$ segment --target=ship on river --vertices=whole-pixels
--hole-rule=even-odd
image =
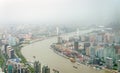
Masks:
[[[69,58],[69,60],[73,63],[75,63],[77,61],[73,58]]]

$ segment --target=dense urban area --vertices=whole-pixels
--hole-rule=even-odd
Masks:
[[[120,73],[120,0],[0,0],[0,73]]]
[[[39,26],[34,26],[30,27],[29,25],[20,25],[18,26],[10,26],[0,30],[0,69],[1,73],[50,73],[51,71],[55,73],[62,73],[58,70],[60,69],[52,69],[49,67],[49,63],[48,65],[41,65],[41,60],[37,60],[37,57],[33,55],[33,61],[31,61],[27,60],[24,56],[21,51],[22,48],[33,43],[47,39],[54,37],[56,37],[57,41],[58,42],[52,43],[49,45],[49,49],[51,50],[58,55],[63,57],[66,59],[67,59],[72,63],[77,63],[77,65],[73,65],[74,70],[75,69],[78,69],[78,65],[82,64],[99,71],[104,69],[105,73],[115,73],[120,72],[120,37],[119,29],[112,27],[113,25],[106,26],[96,26],[92,27],[88,26],[88,27],[83,26],[75,27],[53,26],[51,26],[47,25],[43,27]],[[85,32],[80,32],[83,31]]]

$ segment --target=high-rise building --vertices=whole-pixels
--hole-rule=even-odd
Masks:
[[[81,41],[81,36],[79,36],[79,41]]]
[[[49,66],[43,66],[42,69],[42,73],[50,73],[50,68],[47,67]]]
[[[120,72],[120,60],[118,60],[118,72]]]
[[[84,55],[89,55],[89,51],[90,43],[84,43]]]
[[[97,35],[96,38],[96,40],[98,43],[102,43],[103,41],[103,36],[101,35]]]
[[[11,46],[15,46],[16,45],[16,41],[15,37],[14,37],[11,35],[9,35],[8,40],[8,44]]]
[[[61,44],[62,42],[62,37],[58,36],[58,44]]]
[[[79,45],[78,41],[75,41],[74,44],[74,49],[77,50],[78,50]]]
[[[120,41],[120,37],[117,35],[114,36],[114,41],[115,43],[119,43]]]
[[[8,56],[8,58],[10,58],[10,59],[15,57],[14,54],[14,49],[11,48],[11,46],[7,46],[7,50],[6,48],[7,52],[6,52]]]
[[[35,73],[41,73],[41,63],[40,65],[39,61],[35,61],[34,63],[34,67]]]
[[[116,58],[117,61],[120,60],[120,54],[118,54],[117,53]]]
[[[17,65],[16,64],[12,67],[15,67],[13,69],[13,73],[17,73]]]
[[[103,58],[104,56],[104,49],[105,48],[101,47],[99,48],[98,48],[96,52],[96,56],[99,58]]]
[[[28,68],[26,67],[22,67],[21,69],[21,73],[30,73]]]
[[[99,65],[100,63],[100,59],[99,58],[95,58],[93,61],[93,64],[95,64]]]
[[[14,73],[12,72],[13,66],[12,65],[8,65],[8,73]]]
[[[84,42],[85,41],[85,37],[83,36],[81,36],[81,41]]]
[[[10,62],[9,60],[8,62],[8,66],[7,70],[8,68],[8,73],[13,73],[13,67]]]
[[[113,59],[114,62],[116,59],[116,51],[113,45],[109,45],[111,46],[105,46],[104,49],[104,59],[106,59],[106,57],[109,57]]]
[[[95,57],[95,50],[96,52],[95,47],[90,47],[90,56],[93,60]]]
[[[90,49],[89,51],[90,47],[87,47],[85,50],[86,55],[89,56],[90,56]]]
[[[19,63],[17,67],[18,71],[17,69],[18,73],[21,73],[21,65]]]
[[[8,44],[5,44],[4,49],[5,47],[5,53],[7,53],[7,50]]]
[[[90,39],[88,35],[85,36],[85,41],[88,42],[90,41]]]
[[[14,49],[10,49],[12,50],[9,50],[9,56],[8,54],[9,58],[14,58],[15,57],[14,53]]]
[[[107,68],[112,69],[113,65],[113,61],[112,58],[108,57],[106,59],[106,64]]]
[[[7,46],[6,52],[8,55],[10,48],[11,50],[11,46]]]

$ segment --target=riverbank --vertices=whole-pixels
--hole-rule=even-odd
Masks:
[[[58,42],[51,45],[52,46],[54,46],[51,48],[55,48],[52,50],[56,53],[57,51],[57,54],[63,57],[66,56],[69,58],[74,58],[76,60],[77,58],[77,60],[85,62],[85,64],[91,65],[95,68],[99,69],[100,66],[100,70],[102,68],[113,73],[116,73],[117,71],[117,67],[115,67],[115,64],[118,64],[116,63],[112,64],[112,61],[110,64],[112,65],[105,64],[109,61],[106,61],[106,57],[104,55],[103,59],[104,57],[104,61],[100,56],[102,54],[95,54],[97,53],[101,50],[100,47],[104,47],[100,45],[102,44],[96,44],[96,46],[94,46],[95,49],[91,49],[93,48],[93,46],[91,47],[90,45],[95,45],[88,40],[88,42],[80,40],[82,39],[78,37],[79,38],[73,38],[71,39],[70,37],[70,40],[66,40],[63,38],[58,39],[60,38],[57,39],[61,41],[58,41]],[[91,58],[93,54],[94,53],[95,53],[94,56],[98,56],[99,57],[94,57],[94,59],[91,59]],[[110,66],[113,65],[110,69],[109,66]],[[77,48],[76,50],[76,46],[73,45],[77,45]],[[77,42],[76,44],[76,40],[78,40]],[[103,53],[102,51],[104,51],[103,49],[101,52]],[[106,50],[105,47],[104,49]],[[91,51],[91,55],[90,53]],[[82,57],[82,61],[81,59]],[[95,52],[92,52],[93,51]],[[112,54],[112,51],[111,52]]]
[[[69,60],[71,58],[67,56],[62,53],[61,53],[57,51],[53,48],[49,48],[55,52],[53,53],[57,53],[56,54],[65,58]],[[95,68],[96,65],[91,65],[83,63],[77,61],[75,62],[79,65],[82,64],[94,69],[99,70],[101,69]],[[100,70],[105,70],[106,72],[107,73],[119,73],[115,70],[111,70],[106,68],[104,68]]]
[[[50,49],[50,45],[53,43],[55,43],[57,39],[55,38],[57,37],[53,37],[53,38],[46,39],[42,41],[37,42],[24,47],[23,47],[21,51],[22,51],[22,54],[26,57],[24,58],[29,58],[30,60],[34,60],[33,57],[34,56],[36,56],[36,59],[40,61],[42,65],[47,65],[52,69],[50,70],[55,69],[56,69],[60,71],[60,73],[81,73],[79,72],[84,73],[108,73],[108,72],[101,70],[103,71],[98,71],[94,69],[87,66],[81,64],[79,65],[72,63],[67,59],[64,58],[58,55]],[[79,69],[74,69],[73,67],[74,65],[79,67],[77,68]],[[53,71],[50,72],[53,73]],[[27,52],[28,51],[30,52]]]
[[[62,53],[56,50],[54,50],[56,49],[51,47],[49,48],[55,52],[53,53],[55,53],[60,56],[64,57],[66,59],[70,60],[70,57],[69,57]],[[100,69],[96,68],[95,65],[92,65],[86,64],[76,61],[77,66],[78,65],[82,64],[89,67],[99,71]],[[104,68],[102,69],[101,70],[107,71],[105,72],[107,73],[118,73],[118,72]],[[78,67],[76,66],[75,66],[76,68]]]

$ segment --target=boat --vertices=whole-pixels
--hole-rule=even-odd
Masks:
[[[52,70],[56,73],[59,73],[59,71],[55,69]]]
[[[73,63],[75,63],[77,61],[73,58],[69,58],[69,60]]]
[[[73,66],[73,68],[77,69],[78,67],[77,66]]]

